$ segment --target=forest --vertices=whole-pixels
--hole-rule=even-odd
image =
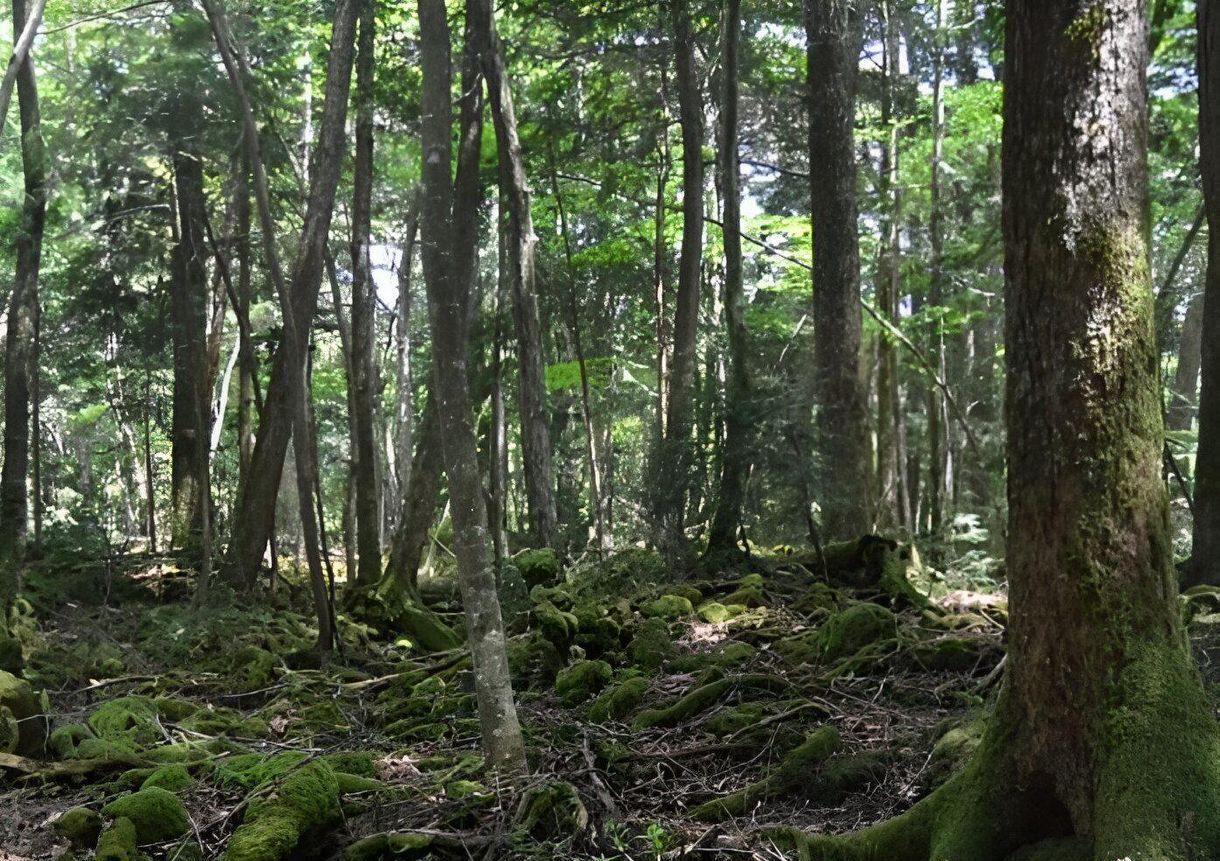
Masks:
[[[594,861],[1220,861],[1220,0],[193,0],[12,0],[0,92],[0,296],[3,420],[0,478],[0,861],[473,861],[563,859]]]

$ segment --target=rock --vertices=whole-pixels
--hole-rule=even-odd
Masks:
[[[555,688],[564,706],[572,707],[586,701],[592,696],[602,690],[610,681],[613,675],[612,669],[608,663],[598,660],[582,660],[561,671],[556,678]]]
[[[833,661],[853,655],[866,646],[897,635],[897,623],[893,612],[879,605],[865,602],[854,605],[843,611],[832,615],[823,625],[819,632],[821,657],[827,661]]]
[[[660,619],[647,619],[638,629],[629,647],[630,656],[633,664],[647,670],[658,670],[676,651],[666,623]]]
[[[561,567],[554,551],[548,548],[523,550],[512,557],[512,561],[529,587],[542,586],[552,586],[558,583],[561,575]]]
[[[555,842],[575,836],[587,827],[589,820],[588,813],[575,788],[567,782],[550,782],[528,789],[523,800],[518,828],[537,842]]]
[[[245,819],[232,837],[221,861],[278,861],[291,857],[302,839],[310,833],[327,827],[340,817],[339,788],[334,772],[328,764],[314,760],[292,771],[277,784],[275,792],[256,797],[249,805]]]
[[[95,861],[137,861],[138,857],[137,847],[137,833],[134,824],[128,818],[118,818],[100,835],[95,855]]]
[[[137,747],[155,744],[162,736],[157,723],[159,714],[155,704],[150,698],[142,696],[128,696],[109,701],[96,708],[88,719],[88,724],[98,738],[108,740],[133,749]]]
[[[158,767],[141,783],[141,790],[154,787],[166,790],[171,793],[181,792],[193,785],[195,781],[186,767],[180,764],[169,764]]]
[[[690,615],[695,611],[690,599],[679,595],[667,594],[641,605],[641,611],[646,617],[673,620]]]
[[[155,843],[179,837],[189,830],[190,824],[185,808],[177,796],[156,785],[119,798],[106,805],[102,811],[106,816],[129,819],[135,828],[138,843]]]
[[[53,822],[53,829],[70,843],[73,848],[79,850],[91,850],[97,845],[104,823],[102,816],[97,812],[87,807],[80,806],[69,809]]]
[[[723,604],[716,601],[711,601],[701,604],[697,609],[697,614],[702,621],[711,624],[722,624],[730,620],[735,615]]]
[[[27,681],[4,671],[0,671],[0,713],[4,715],[0,723],[0,752],[13,753],[24,756],[39,756],[43,752],[47,738],[47,723],[42,702]]]
[[[644,698],[649,686],[648,680],[641,676],[632,676],[602,693],[589,708],[589,720],[602,724],[608,720],[620,720],[632,712]]]
[[[429,851],[434,839],[429,835],[417,833],[396,834],[390,833],[382,833],[363,838],[347,847],[342,857],[344,861],[407,861],[432,857]]]

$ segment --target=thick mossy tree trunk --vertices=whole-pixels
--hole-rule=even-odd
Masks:
[[[30,444],[30,396],[38,301],[38,284],[46,205],[46,160],[33,62],[27,53],[16,71],[24,185],[24,194],[19,231],[16,238],[16,269],[10,301],[5,347],[5,402],[4,467],[0,473],[0,638],[3,634],[7,611],[18,589],[28,527],[28,479]],[[26,20],[25,0],[12,0],[14,38],[18,41]]]
[[[859,290],[859,263],[854,136],[856,83],[863,36],[862,12],[852,0],[805,0],[809,107],[808,162],[818,168],[811,172],[811,210],[813,229],[813,269],[814,391],[817,414],[815,495],[822,508],[823,532],[827,537],[854,536],[868,531],[869,455],[866,402],[860,371],[862,324]]]
[[[1213,0],[1198,0],[1198,34],[1200,161],[1209,237],[1207,268],[1202,311],[1201,382],[1199,397],[1199,439],[1195,475],[1195,515],[1192,556],[1187,578],[1190,583],[1220,584],[1220,4]]]
[[[434,346],[433,393],[445,431],[441,438],[445,470],[449,480],[454,526],[454,550],[472,660],[484,750],[491,767],[515,772],[526,768],[524,744],[515,708],[507,658],[505,632],[496,590],[467,373],[466,346],[468,292],[455,276],[462,274],[451,240],[457,217],[466,217],[456,209],[450,177],[452,144],[449,29],[444,0],[418,0],[423,80],[422,133],[424,195],[421,246]],[[471,206],[474,201],[456,200],[457,205]]]
[[[1171,560],[1167,499],[1160,473],[1163,432],[1147,255],[1146,96],[1146,26],[1143,2],[1011,0],[1007,16],[1003,156],[1007,372],[1010,625],[1007,679],[983,741],[968,767],[904,815],[847,838],[811,838],[804,845],[807,857],[971,861],[1022,859],[1213,859],[1220,847],[1220,735],[1181,632]]]

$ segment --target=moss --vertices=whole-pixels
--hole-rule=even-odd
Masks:
[[[14,675],[20,674],[24,666],[24,661],[21,643],[17,638],[12,636],[4,629],[4,625],[0,621],[0,670]]]
[[[523,550],[511,558],[512,562],[521,574],[529,587],[554,585],[558,582],[561,574],[561,568],[557,557],[554,551],[548,548]]]
[[[564,706],[572,707],[586,701],[605,687],[611,680],[613,672],[609,664],[599,660],[582,660],[575,663],[558,674],[555,685],[556,690]]]
[[[575,643],[585,649],[588,654],[595,656],[617,649],[620,645],[621,627],[618,622],[609,616],[605,607],[597,603],[586,602],[577,606],[573,612],[577,622],[578,629],[575,638]]]
[[[234,834],[223,857],[224,861],[277,861],[290,856],[303,837],[314,831],[328,826],[340,817],[338,782],[332,769],[324,762],[316,760],[307,763],[287,774],[282,781],[267,787],[268,791],[255,797],[248,807],[245,820]]]
[[[344,861],[401,861],[406,861],[431,857],[429,850],[433,843],[433,838],[429,835],[417,833],[405,834],[376,834],[363,838],[346,848],[342,857]]]
[[[365,777],[373,777],[376,773],[375,758],[372,752],[364,750],[354,750],[352,751],[342,751],[325,755],[319,758],[331,766],[336,773],[345,773]]]
[[[145,789],[153,787],[160,788],[172,793],[178,793],[192,786],[195,781],[186,767],[180,764],[171,764],[158,767],[143,781],[141,788]]]
[[[699,587],[689,583],[669,584],[666,588],[668,594],[686,598],[694,605],[701,603],[704,597],[703,593]]]
[[[963,767],[970,759],[981,743],[985,731],[986,721],[979,719],[951,728],[938,739],[933,747],[926,771],[926,777],[930,786],[938,786]]]
[[[641,611],[646,617],[673,620],[690,615],[695,611],[690,599],[679,595],[667,594],[641,605]]]
[[[755,608],[765,606],[767,602],[763,593],[761,586],[757,585],[742,586],[720,599],[724,605],[737,605],[749,608]]]
[[[480,783],[476,781],[462,779],[449,782],[445,785],[444,790],[446,797],[453,799],[463,799],[474,795],[478,795],[486,793],[486,788]]]
[[[567,782],[550,782],[528,789],[522,801],[521,813],[518,830],[538,842],[552,842],[572,837],[584,830],[588,824],[589,816],[577,790]]]
[[[757,651],[753,645],[739,641],[732,641],[725,644],[715,655],[716,664],[723,667],[731,667],[739,665],[748,661],[756,655]]]
[[[7,709],[8,715],[0,728],[0,752],[16,753],[25,756],[38,756],[43,752],[47,738],[47,725],[41,700],[27,681],[4,671],[0,671],[0,708]]]
[[[808,631],[800,634],[779,640],[772,645],[772,651],[794,666],[817,663],[821,659],[823,639],[819,631]]]
[[[638,629],[629,647],[630,657],[634,665],[649,670],[659,669],[675,652],[674,644],[670,636],[667,623],[660,619],[647,619]]]
[[[728,622],[734,615],[725,605],[716,601],[710,601],[702,604],[697,608],[696,612],[700,619],[705,622],[711,624],[722,624]]]
[[[273,679],[273,672],[279,660],[270,652],[258,646],[247,645],[233,654],[230,665],[229,671],[238,686],[238,690],[251,691],[263,689],[270,685]]]
[[[176,722],[184,719],[199,711],[200,707],[191,701],[169,696],[159,696],[154,698],[153,703],[158,713],[165,719]]]
[[[563,610],[571,610],[575,603],[571,592],[563,586],[536,586],[530,590],[529,597],[532,604],[539,604],[548,602]]]
[[[71,844],[74,849],[83,850],[93,849],[97,845],[104,823],[102,816],[97,811],[81,806],[66,810],[53,824],[54,830]]]
[[[579,622],[573,613],[561,610],[552,601],[542,601],[534,606],[531,611],[531,623],[556,650],[565,654],[579,630]]]
[[[137,834],[135,826],[128,818],[118,818],[101,834],[98,840],[95,856],[96,861],[137,861],[138,853],[136,848],[137,842]]]
[[[815,582],[810,584],[792,605],[793,609],[806,616],[827,611],[833,611],[837,609],[839,602],[839,593],[831,586],[822,582]]]
[[[910,651],[914,661],[923,668],[934,671],[968,671],[977,666],[982,655],[988,644],[975,638],[961,637],[946,637],[914,645]]]
[[[386,785],[380,781],[367,777],[335,771],[336,781],[340,794],[346,795],[383,790]]]
[[[853,655],[865,647],[884,639],[896,637],[897,628],[896,618],[891,611],[876,604],[863,602],[831,616],[819,630],[821,658],[829,662]]]
[[[704,711],[726,694],[734,683],[728,679],[720,679],[696,688],[669,706],[658,709],[648,709],[640,713],[632,724],[636,730],[654,727],[670,727],[678,725]]]
[[[642,701],[649,687],[649,681],[641,676],[634,676],[626,679],[617,685],[603,692],[591,706],[589,710],[589,719],[596,723],[603,723],[609,720],[620,720],[632,712]]]
[[[249,718],[234,709],[222,708],[207,708],[202,709],[180,722],[184,729],[210,736],[227,736],[253,738],[267,735],[270,731],[266,721],[258,718]]]
[[[1061,837],[1042,840],[1021,849],[1009,856],[1005,861],[1093,861],[1092,845],[1089,841],[1076,837]]]
[[[756,724],[764,717],[766,711],[761,704],[752,702],[742,704],[719,712],[708,719],[704,726],[707,731],[718,736],[727,736]]]
[[[306,754],[298,751],[286,751],[269,757],[256,753],[237,754],[233,756],[220,758],[211,763],[210,768],[214,779],[220,786],[230,789],[251,790],[260,785],[286,775],[307,759]]]
[[[183,804],[174,794],[156,786],[152,786],[114,800],[103,808],[102,813],[111,817],[124,817],[134,823],[139,843],[153,843],[172,839],[186,833],[190,826],[189,820]]]
[[[864,788],[883,777],[885,771],[884,764],[880,756],[873,752],[867,751],[833,759],[825,764],[810,787],[810,794],[822,804],[829,806],[837,806],[849,795]]]
[[[224,752],[223,742],[210,742],[203,744],[196,742],[179,742],[174,744],[160,745],[143,753],[143,757],[156,763],[198,764],[211,758],[213,752]]]
[[[96,708],[88,718],[88,725],[99,738],[111,741],[124,742],[138,746],[146,746],[154,744],[163,737],[157,723],[159,715],[156,705],[150,698],[142,696],[128,696],[109,701]]]

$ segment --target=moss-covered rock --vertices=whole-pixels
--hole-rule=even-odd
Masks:
[[[884,776],[884,762],[877,753],[869,751],[862,751],[850,755],[837,757],[826,763],[810,786],[810,794],[821,803],[832,806],[840,804],[848,796],[867,787]]]
[[[47,738],[47,724],[42,701],[27,681],[4,671],[0,671],[0,708],[8,712],[0,724],[0,752],[15,753],[26,756],[39,756],[44,749]]]
[[[20,674],[24,667],[23,650],[20,642],[17,638],[10,635],[5,629],[1,620],[0,623],[0,671],[16,675]]]
[[[277,657],[267,650],[255,645],[246,645],[232,655],[229,671],[240,691],[256,691],[267,687],[272,683],[274,670],[278,663]]]
[[[82,740],[95,737],[89,727],[81,724],[68,724],[57,727],[51,732],[47,745],[48,749],[59,758],[69,758],[76,755],[78,745]]]
[[[573,613],[577,621],[578,628],[575,638],[575,643],[582,648],[591,656],[598,656],[618,649],[620,645],[621,627],[617,621],[609,616],[608,611],[603,605],[591,602],[585,602],[576,606]]]
[[[761,585],[744,585],[720,599],[723,604],[731,606],[735,605],[747,608],[754,608],[761,607],[767,604]]]
[[[117,818],[127,818],[134,825],[139,843],[156,843],[184,835],[191,826],[183,803],[173,794],[155,785],[119,798],[106,805],[102,811],[104,815]]]
[[[609,720],[620,720],[632,712],[642,701],[649,687],[649,681],[641,676],[632,676],[603,692],[589,708],[589,720],[598,723],[603,723]]]
[[[839,592],[829,585],[818,581],[810,584],[792,605],[792,609],[806,616],[836,611],[839,605]]]
[[[718,736],[728,736],[754,725],[764,717],[766,710],[760,703],[750,702],[719,711],[708,719],[704,726],[707,731]]]
[[[876,604],[863,602],[830,616],[819,631],[821,657],[827,661],[833,661],[853,655],[865,647],[879,641],[897,637],[897,624],[895,614],[886,608]]]
[[[681,595],[666,594],[641,605],[641,611],[646,617],[670,620],[675,620],[692,614],[694,610],[691,600]]]
[[[315,759],[292,771],[273,787],[267,787],[249,804],[245,819],[234,834],[224,855],[222,861],[278,861],[289,858],[303,837],[314,831],[327,827],[340,817],[339,788],[333,769],[324,762]]]
[[[208,765],[214,781],[225,788],[233,790],[250,790],[278,779],[290,773],[306,760],[307,755],[299,751],[285,751],[270,757],[257,753],[245,753],[216,759]]]
[[[529,587],[542,586],[552,586],[558,583],[561,575],[561,567],[558,559],[554,551],[548,548],[523,550],[512,557],[512,561]]]
[[[574,663],[559,673],[556,679],[555,689],[563,705],[570,707],[580,704],[599,692],[609,683],[613,675],[612,669],[608,663],[598,660],[582,660]]]
[[[633,728],[640,729],[655,727],[672,727],[684,722],[708,709],[731,689],[733,682],[728,679],[720,679],[697,687],[667,707],[656,709],[646,709],[639,714],[633,723]]]
[[[137,747],[151,745],[163,737],[158,726],[158,710],[152,699],[142,696],[128,696],[106,702],[97,707],[88,717],[88,724],[98,738]]]
[[[96,861],[137,861],[138,857],[137,844],[137,834],[135,826],[130,819],[118,818],[107,828],[102,832],[98,840],[95,856]]]
[[[192,786],[195,781],[187,768],[180,764],[167,764],[154,769],[142,783],[141,789],[156,787],[172,793],[182,792]]]
[[[648,619],[638,627],[629,647],[630,658],[634,665],[647,670],[658,670],[675,652],[674,644],[669,632],[668,625],[661,619]]]
[[[574,640],[579,630],[579,621],[573,613],[559,609],[554,603],[548,600],[535,604],[530,613],[531,623],[552,646],[561,653],[565,653]]]
[[[687,598],[693,605],[697,605],[703,601],[704,596],[702,590],[692,583],[677,583],[666,586],[667,594]]]
[[[342,861],[412,861],[412,859],[424,859],[432,857],[430,852],[433,842],[432,835],[417,833],[394,834],[390,832],[365,837],[349,846],[344,852]]]
[[[63,838],[67,840],[75,850],[92,850],[97,844],[105,822],[97,811],[87,807],[79,806],[65,811],[53,824],[54,830]]]
[[[577,791],[571,784],[564,782],[550,782],[528,789],[523,800],[518,830],[538,842],[553,842],[573,837],[585,829],[589,821],[588,813]]]

